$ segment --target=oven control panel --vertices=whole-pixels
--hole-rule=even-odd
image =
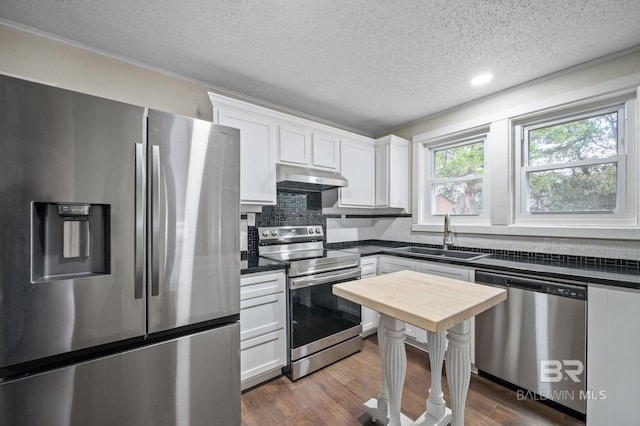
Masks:
[[[275,240],[282,241],[284,240],[293,242],[296,241],[314,239],[321,239],[324,235],[324,231],[322,225],[310,225],[306,226],[293,226],[271,227],[258,227],[258,235],[259,241],[271,241]]]

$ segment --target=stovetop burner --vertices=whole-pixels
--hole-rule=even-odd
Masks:
[[[289,276],[295,276],[312,274],[340,269],[360,266],[360,255],[336,250],[324,250],[324,234],[322,226],[317,225],[309,226],[295,226],[258,228],[259,238],[259,256],[282,262],[289,266]]]
[[[344,252],[336,250],[316,249],[305,250],[267,254],[261,256],[273,260],[284,262],[288,262],[322,258],[339,258],[350,255],[351,253]]]

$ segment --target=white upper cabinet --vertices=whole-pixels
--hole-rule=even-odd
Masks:
[[[209,98],[213,106],[213,123],[240,129],[241,151],[241,203],[246,210],[260,211],[261,206],[276,204],[276,163],[290,164],[340,172],[349,182],[348,187],[340,189],[338,203],[333,207],[348,208],[398,208],[408,210],[408,141],[392,135],[376,140],[333,127],[209,92]]]
[[[334,137],[314,132],[312,142],[312,166],[335,170],[339,170],[340,166],[340,140],[338,137]]]
[[[340,138],[329,136],[313,129],[307,129],[285,125],[281,125],[280,128],[278,146],[278,162],[334,170],[338,170],[340,166]]]
[[[343,139],[341,142],[341,173],[349,182],[348,187],[340,188],[340,194],[339,207],[365,207],[372,208],[375,204],[375,147],[373,143],[347,140]]]
[[[240,129],[241,153],[241,176],[240,183],[241,192],[240,199],[243,204],[276,204],[275,157],[275,133],[276,127],[274,123],[266,118],[251,114],[220,108],[219,113],[219,124]]]
[[[240,193],[241,204],[250,205],[274,205],[276,201],[276,182],[275,177],[276,165],[276,134],[277,128],[276,121],[267,116],[253,110],[250,104],[241,103],[244,108],[239,110],[235,105],[230,106],[222,102],[227,99],[209,94],[213,105],[214,123],[240,129],[241,156],[240,171]]]
[[[310,165],[312,160],[311,141],[312,135],[310,131],[300,129],[285,125],[281,125],[279,134],[278,151],[279,161],[283,163],[290,163],[300,165]]]
[[[408,169],[408,163],[409,159],[408,154],[409,141],[392,135],[376,140],[376,148],[375,157],[376,165],[375,169],[376,175],[375,207],[383,207],[408,209],[408,184],[409,178]]]

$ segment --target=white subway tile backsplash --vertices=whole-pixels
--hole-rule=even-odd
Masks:
[[[617,259],[640,260],[640,241],[632,241],[566,238],[532,237],[524,237],[497,235],[454,235],[454,241],[456,246],[492,249],[568,255],[609,258]],[[412,222],[410,217],[399,218],[363,218],[327,219],[327,242],[340,242],[373,239],[431,244],[442,244],[442,238],[441,234],[418,232],[411,232],[411,226]]]

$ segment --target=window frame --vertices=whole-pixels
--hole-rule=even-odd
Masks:
[[[410,209],[412,215],[411,232],[426,233],[438,235],[442,232],[442,219],[430,215],[426,181],[428,168],[425,151],[432,146],[483,133],[487,134],[485,149],[485,194],[489,203],[486,207],[487,218],[457,216],[452,222],[453,231],[461,235],[513,236],[539,238],[580,238],[634,240],[640,239],[640,119],[640,76],[631,78],[608,81],[601,84],[521,104],[516,102],[513,106],[502,110],[489,110],[486,114],[456,115],[454,120],[441,120],[436,122],[440,127],[434,126],[424,132],[413,136],[412,161],[412,201]],[[516,131],[518,125],[612,105],[618,103],[625,103],[625,128],[626,170],[619,172],[626,174],[626,208],[624,214],[585,214],[579,215],[563,214],[553,215],[539,214],[526,217],[520,214],[520,189],[519,185],[520,138]],[[607,219],[593,220],[595,216]]]
[[[486,134],[479,135],[433,145],[427,149],[427,163],[429,166],[427,169],[427,185],[429,189],[429,214],[434,217],[441,217],[445,214],[439,214],[434,212],[436,205],[436,198],[435,187],[439,184],[455,183],[476,180],[482,180],[482,196],[483,206],[482,213],[459,214],[451,213],[450,216],[454,217],[485,217],[488,203],[488,198],[486,194],[486,180],[485,178],[487,166],[487,152],[486,148],[487,138]],[[435,175],[436,171],[435,168],[436,152],[459,147],[476,144],[477,143],[482,143],[483,157],[483,175],[473,174],[451,178],[437,178]]]
[[[489,125],[485,125],[459,132],[446,135],[426,141],[414,145],[414,164],[417,179],[414,192],[414,216],[420,226],[441,226],[444,214],[433,214],[435,199],[434,184],[446,181],[467,180],[468,176],[460,178],[435,179],[435,171],[433,167],[435,160],[434,152],[438,150],[482,141],[484,153],[484,175],[473,175],[483,179],[483,212],[479,214],[462,215],[456,214],[451,216],[455,218],[453,222],[457,225],[485,225],[489,223],[490,212],[489,197],[490,190],[489,179],[490,172],[488,165]]]
[[[631,126],[635,125],[635,120],[628,120],[631,111],[635,116],[635,98],[631,99],[627,96],[625,100],[611,99],[593,105],[567,106],[549,113],[540,113],[514,122],[514,190],[515,208],[513,224],[527,226],[563,226],[612,228],[637,225],[636,212],[637,199],[633,191],[628,190],[634,186],[631,181],[637,174],[637,167],[632,167],[629,175],[628,162],[634,160],[629,158],[630,145],[627,138]],[[616,163],[617,185],[617,207],[611,211],[532,212],[529,209],[529,196],[528,173],[534,172],[610,163]],[[618,126],[617,155],[608,157],[537,166],[528,166],[528,131],[552,126],[606,114],[618,111]]]

